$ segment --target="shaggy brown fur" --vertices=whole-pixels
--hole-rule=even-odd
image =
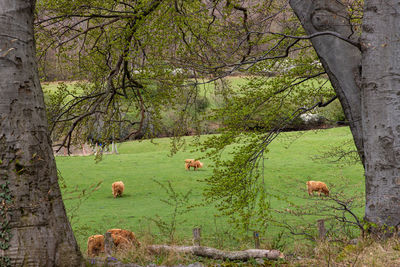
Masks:
[[[123,246],[132,246],[130,245],[140,246],[141,244],[137,239],[134,233],[128,230],[120,229],[111,229],[107,231],[107,232],[111,233],[114,243],[116,247]]]
[[[137,247],[142,245],[136,238],[135,234],[129,230],[117,229],[111,229],[106,232],[110,232],[112,237],[114,246],[118,249],[126,250],[135,246]],[[104,235],[93,235],[88,238],[88,248],[87,252],[88,256],[92,257],[97,256],[101,253],[104,253]]]
[[[132,248],[133,244],[129,240],[122,236],[118,235],[112,235],[113,242],[116,249],[123,250],[127,250],[131,248]]]
[[[194,169],[195,170],[199,168],[202,168],[203,167],[203,163],[202,163],[198,160],[191,159],[189,160],[185,160],[185,168],[188,170],[190,170],[190,167],[193,167]]]
[[[190,170],[190,166],[189,165],[190,163],[195,161],[195,159],[185,159],[185,168],[186,170]]]
[[[104,252],[104,236],[102,235],[93,235],[88,238],[87,248],[87,252],[88,256],[95,257],[93,256],[98,256],[99,254]]]
[[[329,196],[329,190],[327,186],[324,182],[316,181],[309,181],[305,184],[307,185],[308,194],[311,195],[312,195],[314,191],[317,191],[319,196],[323,193],[327,196]]]
[[[112,185],[112,192],[115,199],[118,196],[122,196],[124,189],[124,185],[122,181],[117,181],[119,182],[114,182]]]

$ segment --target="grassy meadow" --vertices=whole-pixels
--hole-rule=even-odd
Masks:
[[[179,193],[187,193],[190,189],[189,204],[194,205],[202,202],[202,192],[205,186],[201,181],[212,174],[211,162],[206,159],[202,160],[204,167],[198,171],[185,171],[184,158],[200,158],[200,154],[193,153],[190,146],[170,157],[170,138],[162,138],[153,140],[137,141],[123,143],[118,145],[119,155],[105,154],[100,162],[96,163],[94,156],[86,156],[56,157],[57,165],[66,185],[63,191],[67,212],[71,219],[74,232],[82,251],[86,250],[87,237],[94,234],[102,234],[109,228],[123,228],[132,230],[141,238],[151,238],[152,242],[159,243],[169,241],[168,237],[161,234],[154,221],[171,222],[173,208],[162,201],[168,199],[166,192],[154,180],[166,185],[169,180],[174,190]],[[270,151],[265,157],[265,179],[267,191],[277,194],[284,195],[297,204],[305,205],[313,199],[308,197],[305,184],[307,180],[323,180],[331,187],[331,191],[342,189],[349,195],[364,192],[363,171],[361,165],[341,165],[330,163],[326,160],[312,160],[324,151],[352,139],[348,127],[341,127],[324,130],[282,133],[270,146]],[[237,238],[226,218],[220,217],[216,208],[209,206],[199,206],[178,216],[176,228],[175,242],[191,244],[192,228],[201,226],[203,245],[222,247],[232,246],[232,239]],[[114,199],[111,192],[111,183],[121,180],[125,183],[124,197]],[[287,202],[271,198],[272,209],[285,209]],[[82,191],[99,182],[103,182],[97,191],[82,194]],[[276,227],[270,227],[267,232],[270,239],[278,235],[281,230]],[[81,192],[79,199],[68,199],[78,193],[67,193],[76,189]],[[191,137],[185,137],[188,144],[196,141]],[[362,216],[363,210],[358,208],[357,214]]]

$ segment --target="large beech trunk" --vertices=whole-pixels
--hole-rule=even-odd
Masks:
[[[0,203],[0,209],[5,212],[5,216],[0,217],[2,223],[9,221],[8,225],[0,229],[1,233],[5,233],[9,228],[11,235],[10,241],[0,239],[1,243],[9,243],[8,249],[0,250],[0,257],[11,259],[11,266],[80,266],[82,258],[80,253],[65,211],[58,183],[55,163],[48,133],[43,96],[38,77],[35,59],[35,47],[33,31],[33,16],[35,1],[21,0],[0,0],[0,186],[9,183],[10,194],[3,189],[0,193],[11,195],[12,203]]]
[[[362,116],[365,154],[366,162],[365,166],[366,190],[366,219],[381,226],[398,226],[400,222],[400,6],[399,1],[391,0],[384,1],[366,0],[364,8],[362,43],[363,48],[362,67]]]
[[[363,138],[361,116],[361,104],[359,83],[360,79],[361,51],[355,46],[335,36],[329,34],[311,38],[312,45],[317,53],[323,66],[326,71],[344,110],[345,115],[350,125],[354,141],[358,151],[361,160],[364,164],[364,153]],[[305,30],[309,35],[321,32],[331,31],[339,34],[345,38],[354,39],[353,30],[350,24],[349,17],[346,10],[346,6],[335,0],[323,0],[319,1],[305,0],[290,0],[290,4],[292,8],[302,24]]]
[[[366,184],[366,200],[365,219],[379,227],[399,226],[400,222],[400,58],[400,44],[399,40],[400,26],[400,6],[398,1],[392,0],[387,1],[365,0],[362,37],[360,43],[361,49],[332,35],[325,35],[310,39],[323,64],[340,100],[346,116],[349,121],[355,143],[364,165]],[[339,33],[342,37],[350,39],[354,38],[345,5],[336,0],[290,0],[290,4],[308,34],[329,31]]]

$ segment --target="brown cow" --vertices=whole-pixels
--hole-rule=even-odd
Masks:
[[[138,247],[142,244],[137,240],[135,234],[129,230],[117,229],[111,229],[106,232],[110,232],[115,248],[125,250],[133,247],[134,246]],[[97,256],[101,253],[104,253],[104,247],[105,239],[103,235],[93,235],[88,238],[88,248],[87,252],[88,256],[92,257]]]
[[[121,181],[117,181],[119,182],[114,182],[112,185],[112,192],[115,199],[118,196],[122,196],[124,189],[124,183]]]
[[[329,190],[327,186],[324,182],[316,181],[307,181],[306,185],[307,185],[308,194],[311,195],[313,195],[313,192],[316,191],[317,191],[319,196],[323,193],[327,196],[329,196]]]
[[[87,252],[88,256],[95,257],[93,256],[98,256],[99,254],[104,252],[104,236],[102,235],[93,235],[88,238],[87,247]]]
[[[112,237],[114,241],[114,244],[117,248],[120,244],[125,245],[127,245],[127,243],[132,244],[130,245],[140,246],[141,244],[137,239],[134,233],[128,230],[120,229],[110,229],[106,231],[110,233],[111,233]],[[117,242],[117,236],[122,237],[122,240],[120,237]]]
[[[195,161],[195,159],[185,159],[185,168],[186,170],[190,170],[190,166],[189,165],[190,163]]]
[[[203,167],[203,163],[202,163],[198,160],[190,159],[186,159],[185,162],[185,168],[186,170],[190,170],[190,167],[193,167],[194,169],[195,170],[199,168],[202,168]]]

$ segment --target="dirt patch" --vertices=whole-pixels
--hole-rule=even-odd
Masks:
[[[59,147],[57,146],[53,146],[53,151],[55,156],[86,156],[93,155],[98,149],[99,151],[99,147],[98,146],[96,151],[96,147],[92,146],[88,144],[83,144],[80,146],[71,146],[70,148],[69,155],[67,148],[63,147],[59,150]]]

